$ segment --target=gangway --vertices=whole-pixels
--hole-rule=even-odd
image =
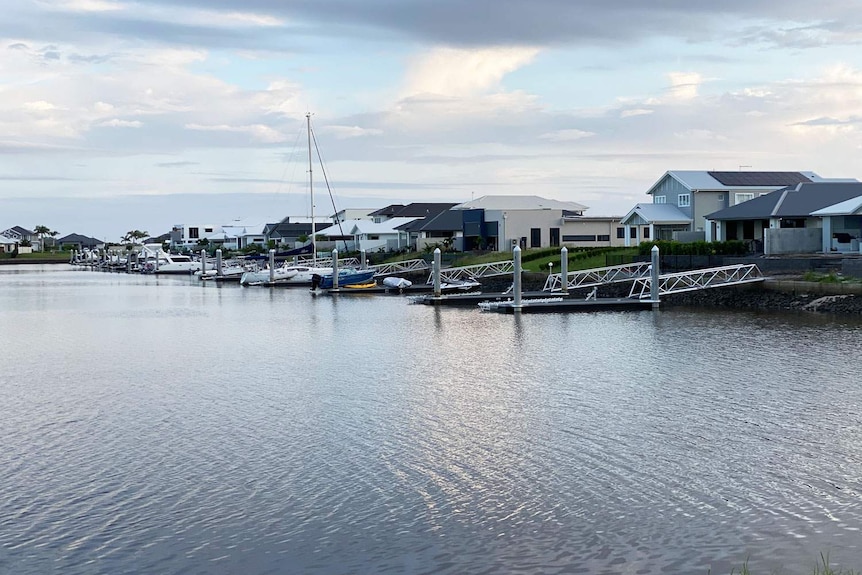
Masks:
[[[631,281],[635,279],[649,276],[650,270],[650,262],[637,262],[628,264],[568,272],[567,277],[568,290],[572,290],[578,288],[589,287],[612,283]],[[543,291],[550,292],[562,292],[562,273],[548,275]]]
[[[368,268],[375,271],[375,277],[385,276],[404,273],[427,270],[430,266],[425,260],[420,258],[420,259],[407,260],[403,261],[372,265]]]
[[[764,281],[766,279],[762,274],[756,264],[738,264],[733,265],[668,274],[660,274],[659,279],[659,296],[711,288],[730,286]],[[631,298],[642,299],[651,298],[651,279],[649,275],[634,280],[629,296]]]
[[[485,277],[489,277],[514,274],[514,260],[503,261],[469,266],[446,268],[440,269],[441,282],[455,282]],[[433,281],[433,277],[429,276],[427,283],[431,284]]]

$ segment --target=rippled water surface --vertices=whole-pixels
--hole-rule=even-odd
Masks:
[[[810,573],[819,553],[829,553],[833,564],[862,570],[862,324],[818,317],[670,309],[659,311],[510,316],[463,309],[435,309],[390,296],[312,296],[308,291],[201,285],[186,278],[157,278],[79,271],[66,266],[0,267],[0,573],[247,573],[379,574],[388,573],[594,573],[603,574],[728,573],[748,558],[753,572]]]

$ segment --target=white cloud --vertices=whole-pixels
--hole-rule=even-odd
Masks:
[[[670,82],[669,94],[672,99],[679,100],[692,100],[698,96],[698,89],[703,80],[699,73],[691,72],[671,72],[667,74]]]
[[[104,127],[129,128],[139,128],[143,126],[143,123],[140,121],[133,121],[117,119],[113,119],[97,124]]]
[[[594,132],[585,131],[576,129],[567,129],[543,134],[539,136],[539,139],[547,140],[555,142],[561,142],[574,141],[590,137],[595,136]]]
[[[384,132],[379,129],[369,129],[356,126],[349,126],[331,125],[329,126],[324,126],[316,131],[322,134],[331,134],[337,139],[347,139],[368,136],[379,136]]]
[[[207,132],[216,132],[239,133],[248,135],[257,142],[264,143],[276,143],[284,140],[284,136],[279,132],[268,126],[260,124],[252,125],[242,125],[236,126],[223,124],[219,125],[185,124],[185,128],[191,130]]]
[[[620,111],[620,118],[625,118],[651,114],[654,113],[654,110],[643,108],[636,108],[634,109],[628,109]]]

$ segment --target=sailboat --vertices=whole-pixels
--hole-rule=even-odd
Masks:
[[[286,260],[283,265],[272,270],[265,270],[244,273],[240,280],[240,285],[267,285],[274,284],[298,286],[311,286],[316,276],[331,276],[334,269],[330,266],[317,266],[317,257],[316,234],[314,210],[313,179],[312,147],[311,114],[307,112],[308,158],[308,165],[311,220],[311,252],[312,256],[310,265],[302,263],[293,263]]]

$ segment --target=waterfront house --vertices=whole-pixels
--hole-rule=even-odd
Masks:
[[[768,255],[798,253],[858,251],[859,240],[862,236],[862,219],[853,202],[862,197],[862,181],[833,181],[804,182],[760,196],[744,203],[710,213],[705,216],[711,228],[716,230],[716,240],[741,240],[753,243]]]
[[[4,233],[0,233],[0,253],[9,253],[13,252],[20,242],[20,240],[9,236]]]
[[[93,250],[105,248],[105,243],[101,240],[76,233],[72,233],[60,238],[56,240],[56,243],[64,249],[73,249],[79,251],[86,249]]]
[[[394,217],[378,223],[373,221],[363,219],[357,220],[350,220],[333,225],[317,233],[340,250],[363,250],[367,252],[382,251],[390,252],[408,248],[408,235],[398,227],[413,221],[417,218]]]
[[[273,240],[277,245],[293,249],[299,244],[309,240],[312,232],[312,224],[310,219],[296,218],[288,216],[276,223],[270,223],[265,225],[263,229],[264,245]],[[314,228],[318,233],[332,225],[328,222],[322,221],[314,221]]]
[[[17,239],[19,244],[26,241],[30,243],[32,248],[37,251],[42,251],[42,240],[37,233],[20,226],[14,226],[0,232],[0,235],[6,236],[8,238]]]
[[[706,221],[707,214],[747,202],[770,192],[803,183],[827,181],[813,172],[767,172],[739,171],[735,172],[675,170],[666,172],[646,193],[653,199],[648,203],[639,203],[622,218],[626,245],[637,244],[644,240],[671,240],[688,241],[701,240],[712,241],[717,239],[717,229]],[[643,228],[643,234],[636,232],[637,228]]]
[[[170,234],[171,239],[170,244],[170,249],[177,250],[188,249],[195,250],[200,243],[201,240],[214,233],[221,231],[221,227],[213,224],[177,224],[172,227]]]
[[[621,245],[625,242],[619,216],[588,216],[584,213],[588,207],[575,202],[554,200],[531,195],[508,196],[488,195],[456,206],[451,209],[462,213],[461,250],[486,249],[509,252],[515,245],[523,248],[558,247],[565,245],[571,247],[597,247]]]

